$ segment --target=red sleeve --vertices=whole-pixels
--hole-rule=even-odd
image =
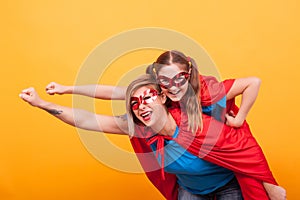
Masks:
[[[265,189],[261,181],[257,179],[255,179],[249,176],[247,176],[243,174],[235,173],[235,175],[239,183],[240,187],[242,191],[242,194],[244,198],[244,200],[269,200],[269,198]]]
[[[208,106],[217,102],[225,96],[228,92],[232,86],[235,80],[236,79],[228,79],[224,81],[220,82],[214,77],[212,76],[207,76],[199,75],[201,91],[200,90],[201,105],[204,106]]]
[[[236,79],[227,79],[223,81],[222,80],[223,86],[224,84],[226,95],[228,93],[232,86],[235,80]]]

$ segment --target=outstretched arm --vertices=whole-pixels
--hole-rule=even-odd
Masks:
[[[44,100],[40,98],[34,88],[29,88],[23,90],[20,95],[21,98],[32,106],[42,109],[64,122],[73,126],[83,129],[108,133],[123,134],[128,134],[128,126],[126,118],[123,116],[111,116],[101,115],[89,112],[85,110],[61,106]]]
[[[242,95],[242,98],[240,108],[237,114],[235,115],[232,113],[226,114],[227,124],[231,126],[237,127],[241,126],[246,118],[247,115],[254,103],[258,94],[259,89],[260,87],[261,81],[259,78],[255,77],[250,77],[246,78],[240,78],[235,80],[231,88],[227,94],[227,96],[226,96],[228,100],[233,98],[239,95]]]
[[[126,87],[115,86],[105,85],[92,85],[72,86],[61,85],[59,84],[54,82],[50,82],[46,87],[46,92],[51,95],[56,94],[77,94],[96,98],[110,100],[123,100],[125,99]]]

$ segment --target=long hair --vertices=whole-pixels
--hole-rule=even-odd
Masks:
[[[202,129],[203,124],[202,123],[202,115],[200,91],[201,87],[199,77],[199,72],[197,66],[195,62],[192,58],[186,56],[181,52],[174,50],[170,50],[172,51],[167,51],[161,54],[153,64],[148,66],[146,73],[151,75],[152,77],[156,79],[160,70],[164,67],[172,64],[176,64],[180,67],[187,71],[190,71],[189,83],[187,91],[183,98],[183,105],[185,104],[186,111],[188,116],[188,128],[194,133],[198,128]]]
[[[156,79],[152,79],[154,78],[152,76],[148,74],[145,74],[140,76],[129,84],[128,88],[127,86],[125,101],[126,99],[126,106],[128,122],[129,136],[131,137],[134,135],[135,131],[135,126],[138,125],[145,126],[137,118],[133,112],[131,106],[131,98],[134,92],[138,90],[140,88],[144,86],[150,86],[154,89],[158,91],[158,93],[161,93],[161,89],[160,88],[156,83]]]

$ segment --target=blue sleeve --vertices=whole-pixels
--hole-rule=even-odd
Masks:
[[[224,97],[215,103],[208,106],[202,106],[202,112],[207,115],[211,116],[217,120],[220,121],[224,122],[225,118],[226,106],[226,96],[224,96]]]

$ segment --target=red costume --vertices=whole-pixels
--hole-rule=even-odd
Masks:
[[[180,132],[175,140],[192,154],[196,155],[205,160],[229,169],[233,171],[239,183],[245,200],[265,200],[269,199],[261,182],[266,182],[277,185],[277,184],[269,168],[263,153],[260,147],[252,135],[248,125],[246,122],[239,128],[234,128],[230,127],[208,115],[203,114],[203,129],[194,134],[187,130],[188,124],[187,116],[184,110],[184,106],[180,109],[180,105],[172,103],[168,109],[179,127]],[[160,167],[151,148],[147,143],[145,139],[154,134],[150,129],[140,126],[136,126],[136,136],[131,138],[131,143],[148,178],[159,191],[168,199],[173,200],[177,199],[177,191],[178,187],[177,182],[176,175],[167,173],[162,174]],[[215,103],[224,97],[233,84],[234,80],[227,80],[223,82],[218,82],[214,77],[200,76],[201,86],[201,105],[210,105]],[[236,113],[238,109],[233,100],[227,101],[227,111],[232,110]],[[157,135],[156,137],[163,139],[163,136]]]

